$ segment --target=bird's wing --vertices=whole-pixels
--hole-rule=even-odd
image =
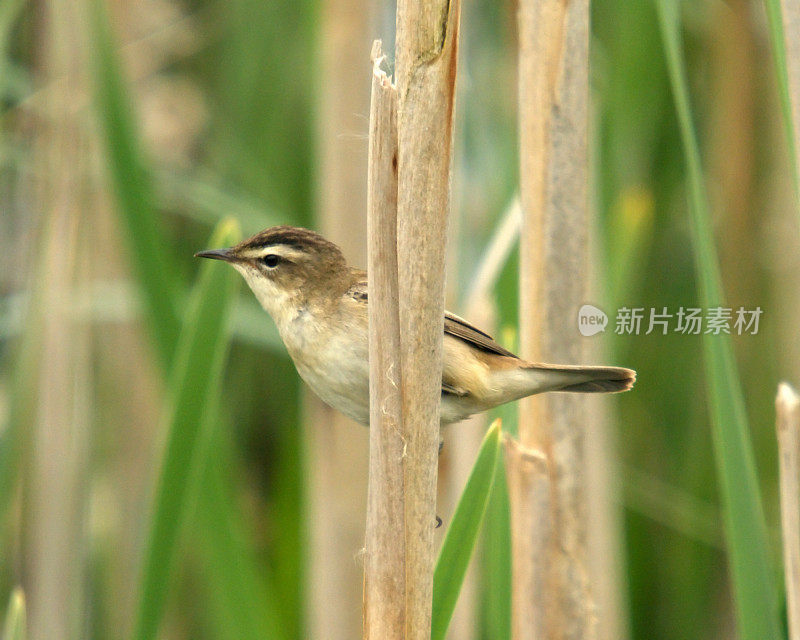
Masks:
[[[365,271],[359,269],[351,268],[350,271],[350,281],[351,283],[347,293],[349,295],[357,301],[366,303],[367,299],[368,284],[367,275]]]
[[[462,318],[445,310],[444,327],[444,334],[462,340],[470,345],[487,352],[509,357],[518,358],[515,354],[496,343],[491,336],[475,327]],[[348,292],[354,299],[366,302],[367,298],[367,273],[361,270],[351,269],[351,286]]]
[[[465,397],[469,395],[468,391],[462,388],[454,386],[448,382],[443,381],[441,386],[442,388],[442,393],[459,397]]]
[[[495,342],[491,336],[480,330],[475,327],[462,318],[445,310],[444,329],[445,335],[449,335],[462,340],[475,347],[484,351],[514,358],[518,358],[515,354],[504,348]]]

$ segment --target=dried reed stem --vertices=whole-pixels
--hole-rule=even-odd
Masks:
[[[795,160],[795,170],[800,173],[800,0],[781,0],[784,38],[785,38],[787,71],[792,112]],[[800,184],[800,174],[795,180]]]
[[[585,297],[588,247],[587,194],[588,2],[583,0],[566,4],[558,0],[522,0],[519,15],[520,42],[519,79],[521,199],[524,216],[521,236],[520,337],[523,356],[580,359],[582,355],[579,339],[571,321]],[[537,442],[544,446],[554,435],[549,420],[554,408],[534,397],[520,417],[520,436],[523,442]],[[574,396],[542,396],[549,399]]]
[[[777,433],[779,452],[780,496],[782,523],[784,566],[790,640],[800,640],[800,397],[787,383],[780,383],[776,397]]]
[[[520,310],[521,355],[530,359],[574,363],[583,361],[582,344],[572,322],[586,297],[588,252],[587,195],[587,136],[589,0],[566,3],[559,0],[521,0],[518,17],[520,37],[519,78],[521,199],[524,215],[521,239]],[[544,451],[550,460],[551,501],[550,512],[537,514],[536,518],[551,518],[553,541],[527,534],[528,521],[512,517],[514,566],[513,626],[518,637],[595,638],[596,630],[593,601],[588,574],[586,539],[585,409],[581,397],[553,394],[523,401],[520,407],[520,436],[522,447]],[[512,513],[524,513],[521,506],[537,504],[535,496],[518,496],[523,505],[512,505]],[[533,489],[514,475],[515,467],[509,469],[509,484]],[[549,603],[540,598],[541,593],[532,587],[546,580]],[[534,628],[526,625],[525,620],[538,620]]]
[[[364,54],[372,39],[370,14],[373,6],[368,0],[325,0],[321,3],[322,21],[320,66],[321,94],[319,101],[319,159],[320,163],[319,184],[320,232],[339,246],[350,263],[362,267],[366,266],[367,250],[364,217],[367,206],[367,193],[364,187],[367,176],[367,146],[364,139],[367,125],[364,115],[369,107],[369,87],[365,81]],[[329,637],[329,629],[323,632]]]
[[[84,521],[88,506],[88,481],[91,435],[92,341],[89,327],[77,321],[71,311],[76,289],[88,281],[88,254],[84,240],[87,213],[98,207],[97,187],[88,179],[90,160],[97,151],[97,142],[85,129],[79,114],[71,108],[71,97],[85,91],[87,80],[84,69],[86,55],[85,4],[50,0],[40,5],[41,17],[37,39],[41,46],[37,58],[41,62],[39,83],[53,85],[54,102],[37,123],[35,151],[38,197],[35,209],[43,212],[43,236],[39,252],[41,270],[35,275],[43,306],[30,312],[43,316],[35,411],[32,426],[23,510],[25,521],[23,583],[29,606],[29,626],[31,638],[79,638],[86,599],[87,543]]]
[[[368,199],[368,239],[369,277],[368,283],[370,340],[370,445],[364,583],[363,638],[371,640],[403,639],[405,630],[405,548],[404,517],[402,407],[400,368],[400,327],[398,297],[397,240],[397,91],[379,65],[382,60],[379,40],[373,47],[374,62],[370,116]]]
[[[362,427],[308,393],[306,406],[310,414],[306,429],[310,555],[306,597],[307,632],[310,637],[334,640],[351,640],[359,635],[362,623],[358,603],[362,588],[362,567],[353,559],[363,543],[363,524],[366,491],[368,434]],[[339,246],[350,264],[366,267],[366,231],[364,221],[366,206],[367,150],[363,136],[367,127],[363,117],[369,106],[368,86],[365,81],[363,53],[370,43],[370,2],[366,0],[324,0],[321,4],[320,61],[318,113],[319,132],[319,231]]]
[[[403,429],[406,447],[404,463],[406,580],[406,639],[429,638],[434,558],[434,534],[441,382],[445,245],[449,200],[458,33],[459,0],[399,0],[397,8],[398,165],[398,257]]]
[[[552,506],[552,496],[549,467],[547,457],[537,450],[528,448],[506,435],[505,442],[505,453],[512,526],[511,538],[514,551],[512,602],[512,637],[516,640],[540,640],[551,637],[551,623],[544,613],[548,607],[557,607],[557,594],[549,586],[548,577],[554,555],[551,548],[555,540],[552,529],[552,519],[540,515],[550,513]],[[533,562],[517,562],[518,556],[517,549],[528,547],[542,550],[542,555]]]

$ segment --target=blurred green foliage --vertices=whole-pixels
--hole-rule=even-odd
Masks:
[[[313,225],[315,218],[317,76],[321,5],[309,0],[191,0],[150,29],[155,32],[192,24],[194,44],[165,55],[156,75],[181,96],[179,81],[189,81],[203,100],[203,117],[181,162],[166,161],[147,134],[142,78],[123,75],[107,52],[145,64],[153,44],[144,36],[130,37],[115,12],[105,54],[90,56],[95,98],[81,121],[96,124],[110,143],[98,163],[119,199],[114,209],[123,219],[124,260],[136,282],[128,323],[148,327],[158,393],[167,393],[167,375],[198,266],[190,255],[206,246],[213,225],[228,215],[240,221],[244,236],[276,223]],[[218,401],[207,412],[215,416],[210,455],[175,562],[168,567],[169,592],[162,627],[165,637],[220,638],[265,637],[302,638],[305,576],[302,431],[299,418],[298,378],[269,321],[244,293],[232,317],[233,338]],[[797,298],[784,272],[797,267],[797,229],[789,159],[761,4],[737,1],[683,3],[681,26],[694,121],[711,191],[715,240],[720,254],[722,283],[730,306],[764,309],[758,335],[732,336],[770,536],[767,556],[777,560],[777,504],[772,400],[779,377],[796,382],[800,368],[787,341]],[[626,589],[633,639],[728,638],[733,609],[722,532],[700,335],[619,336],[608,330],[603,338],[614,362],[638,369],[637,389],[615,400],[617,455],[612,461],[623,487]],[[593,172],[601,288],[594,302],[613,318],[619,307],[670,308],[701,306],[687,211],[684,159],[654,2],[599,0],[592,3]],[[6,214],[0,222],[0,248],[14,260],[0,277],[2,318],[0,386],[0,594],[8,594],[23,578],[25,525],[18,506],[27,478],[27,435],[35,418],[41,317],[48,311],[29,272],[48,232],[24,184],[37,174],[28,118],[41,102],[37,6],[9,0],[0,4],[0,182]],[[450,276],[462,301],[475,263],[517,187],[518,169],[516,138],[515,4],[482,2],[464,6],[454,183],[454,234],[460,269]],[[507,639],[509,572],[507,506],[500,481],[487,508],[481,630],[487,640]],[[126,637],[131,630],[117,628],[119,583],[138,584],[141,567],[114,568],[114,548],[88,548],[91,638]],[[127,442],[126,426],[116,415],[124,390],[103,391],[108,403],[94,407],[98,440],[89,471],[92,485],[109,481],[104,456]],[[517,324],[517,252],[507,263],[495,293],[500,327]],[[126,365],[126,354],[98,354],[98,372]],[[97,333],[115,330],[108,320],[93,319]],[[21,322],[10,317],[19,304],[28,309]],[[140,470],[154,482],[155,469]],[[173,319],[158,321],[159,309]],[[105,43],[93,40],[92,54]]]
[[[444,640],[483,522],[497,476],[499,458],[501,454],[502,436],[500,420],[495,420],[483,440],[474,465],[449,524],[436,563],[433,586],[431,636],[432,640]]]
[[[6,640],[23,640],[27,639],[25,604],[24,594],[21,589],[15,589],[11,594],[8,606],[5,614],[2,637]]]
[[[707,329],[703,335],[704,370],[707,378],[709,412],[726,528],[727,549],[736,604],[738,629],[742,638],[756,640],[782,637],[774,575],[769,549],[759,484],[756,474],[741,384],[729,336],[709,333]],[[658,2],[659,17],[673,95],[679,120],[688,178],[688,197],[700,303],[706,309],[722,306],[725,302],[711,222],[710,208],[698,143],[691,112],[680,33],[680,5],[668,0]]]

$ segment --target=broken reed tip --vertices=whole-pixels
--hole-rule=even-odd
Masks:
[[[782,431],[788,429],[791,424],[800,422],[800,397],[794,389],[786,382],[779,383],[776,398],[776,408],[778,429]]]
[[[382,40],[377,39],[373,41],[370,55],[370,59],[373,65],[379,65],[385,56],[383,56],[382,49]]]

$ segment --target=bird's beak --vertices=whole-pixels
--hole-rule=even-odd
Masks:
[[[201,251],[195,254],[194,257],[199,257],[220,260],[228,262],[236,262],[236,257],[230,249],[218,249],[216,250],[211,250]]]

